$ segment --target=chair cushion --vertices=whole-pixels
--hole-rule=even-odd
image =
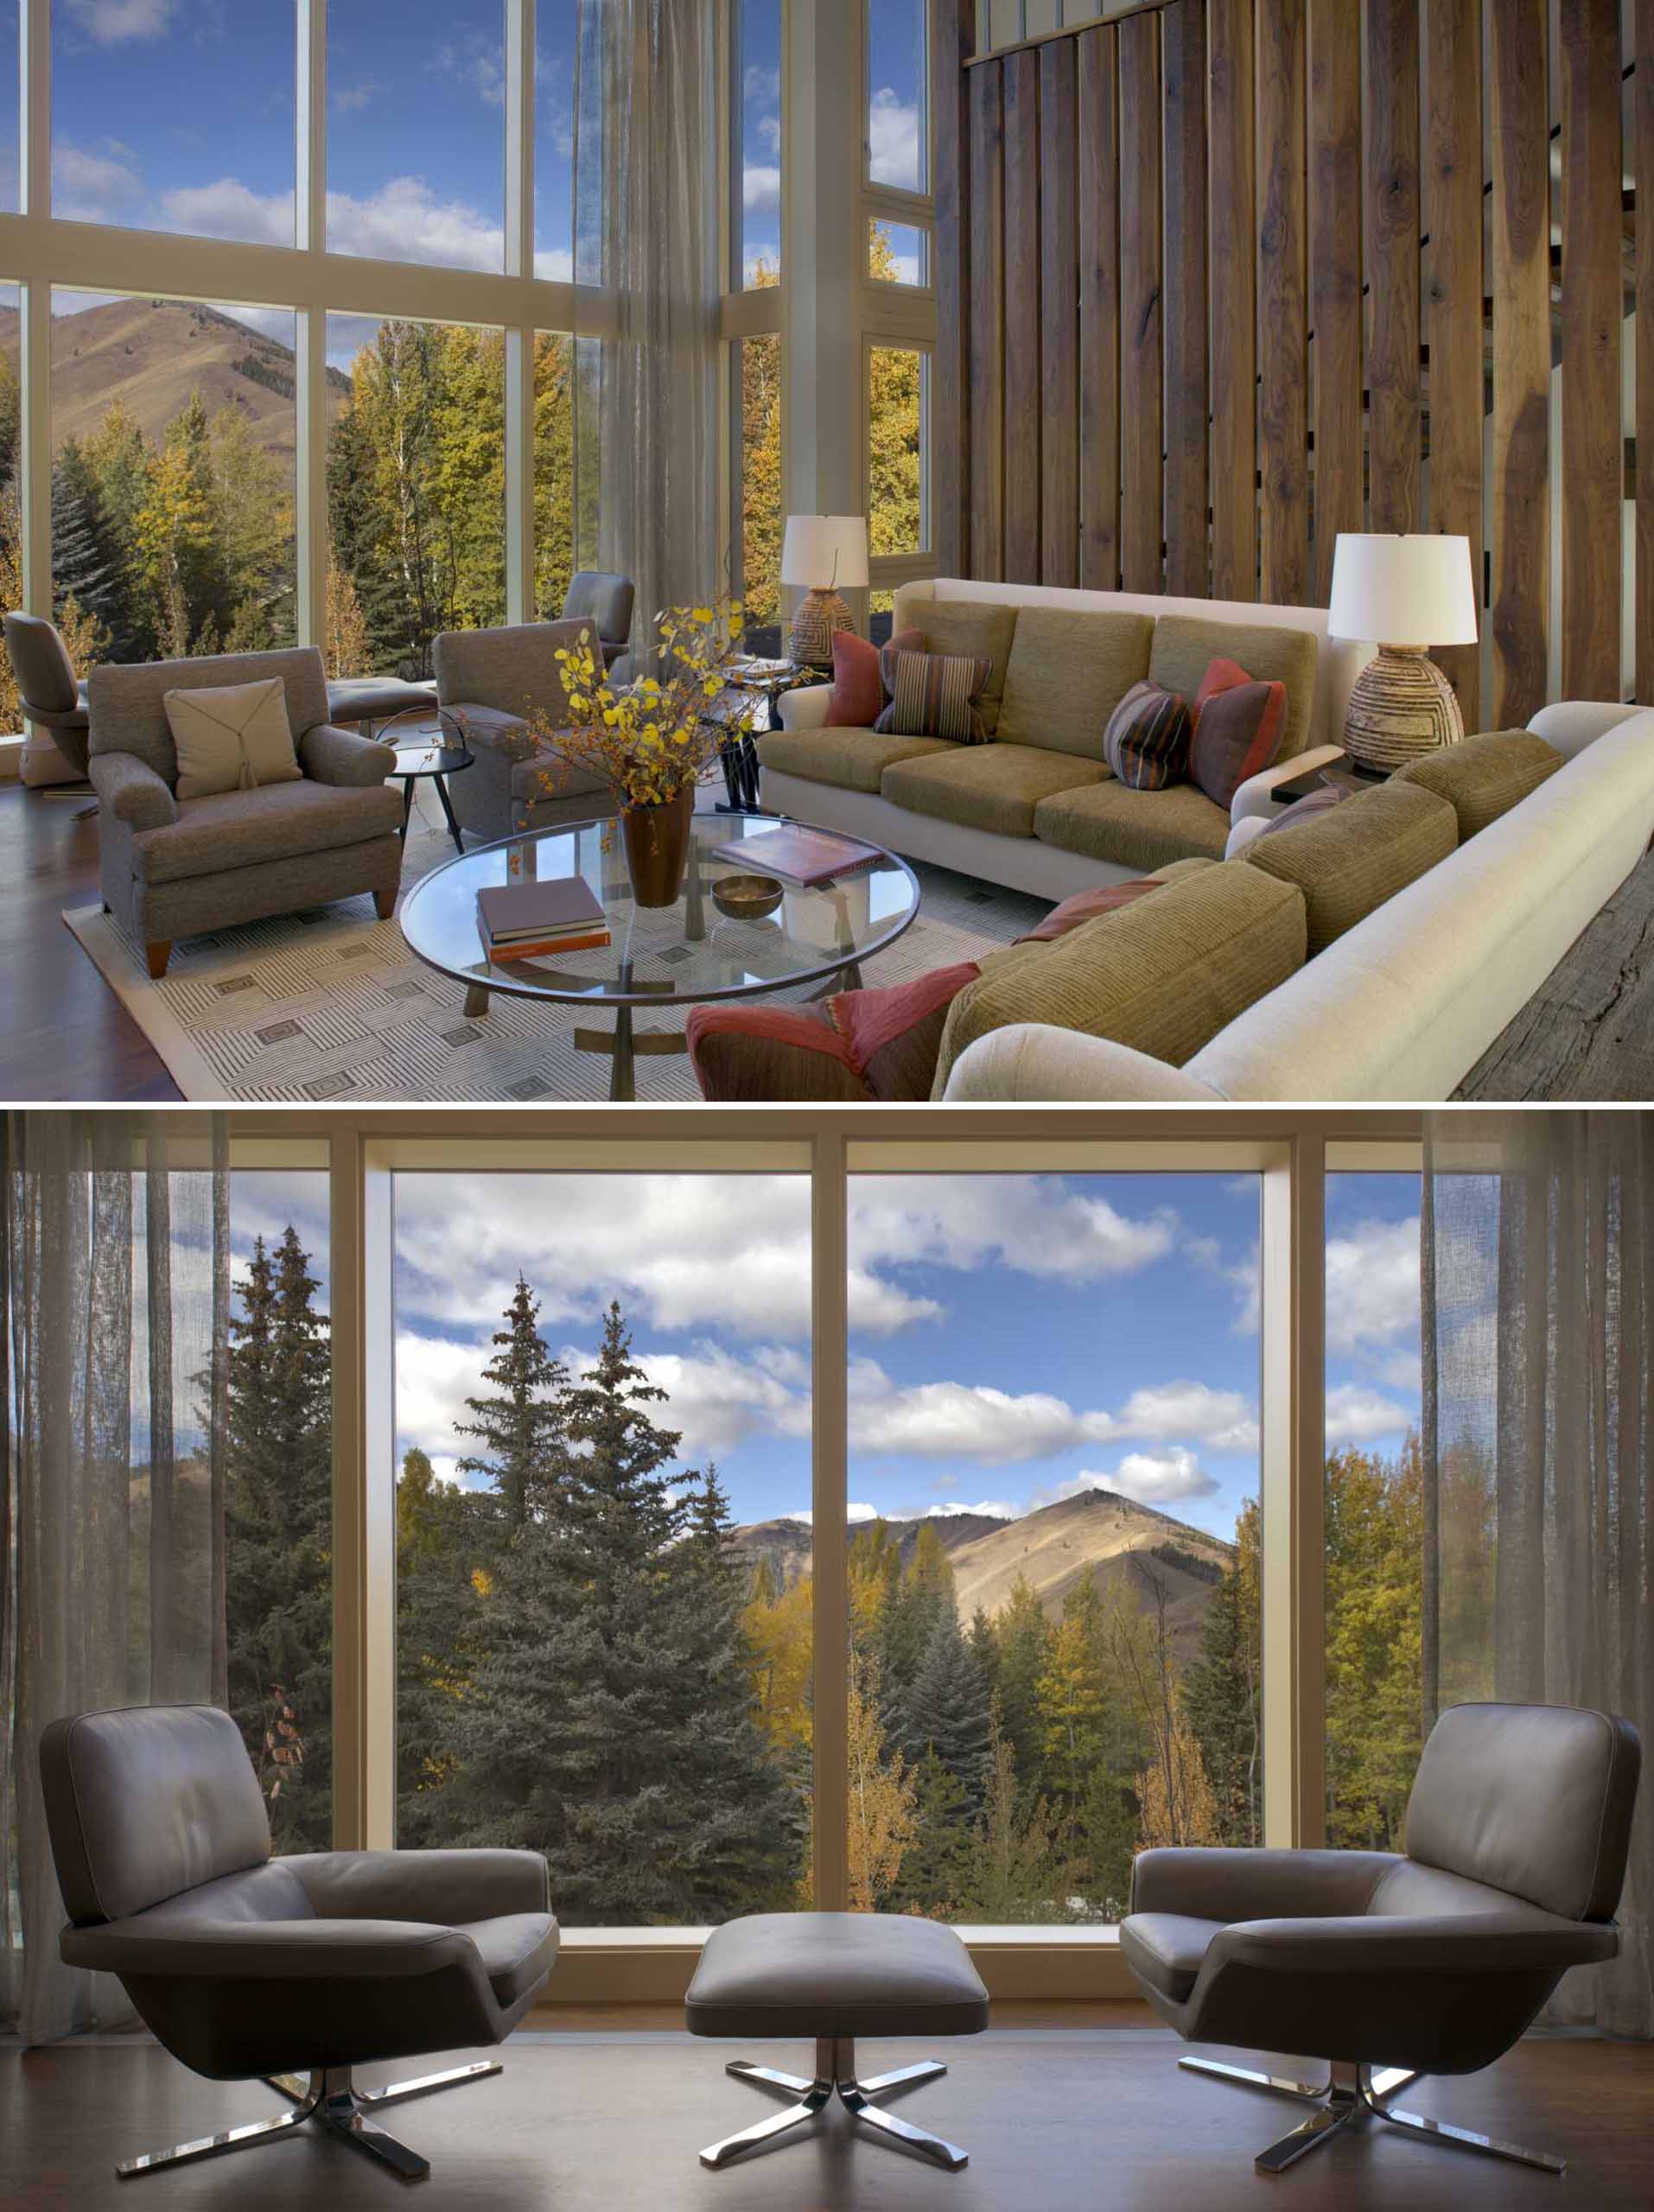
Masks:
[[[978,705],[985,735],[991,740],[996,732],[1009,657],[1019,620],[1018,608],[983,601],[903,595],[902,605],[903,623],[923,633],[925,650],[933,653],[986,658],[991,667]]]
[[[409,683],[395,677],[366,677],[358,678],[329,680],[327,686],[328,722],[336,725],[381,721],[406,713],[420,711],[434,713],[436,699],[435,682]]]
[[[957,751],[950,741],[928,737],[902,736],[862,728],[825,728],[796,731],[778,728],[759,735],[756,744],[762,767],[841,788],[879,794],[884,771],[895,762]]]
[[[536,742],[523,715],[469,700],[449,702],[445,709],[469,747],[499,750],[512,760],[530,758],[537,750]]]
[[[1147,873],[1185,856],[1222,860],[1229,829],[1228,815],[1192,784],[1180,782],[1159,791],[1130,790],[1111,778],[1088,789],[1068,790],[1046,798],[1034,809],[1034,835],[1046,843]]]
[[[1193,700],[1212,659],[1224,657],[1238,662],[1254,680],[1282,682],[1287,692],[1286,721],[1276,758],[1284,760],[1305,749],[1314,714],[1319,645],[1314,632],[1275,626],[1227,623],[1195,617],[1165,615],[1156,624],[1148,673],[1152,680]]]
[[[1126,611],[1090,612],[1039,607],[1019,609],[996,732],[999,741],[1076,753],[1095,760],[1103,759],[1103,737],[1111,715],[1130,687],[1146,676],[1154,628],[1152,617]]]
[[[230,872],[244,866],[296,858],[396,833],[402,819],[402,795],[391,785],[346,787],[321,785],[307,779],[250,791],[232,791],[180,803],[176,823],[137,834],[130,842],[134,872],[150,886]]]
[[[1565,756],[1538,735],[1523,729],[1478,734],[1410,761],[1392,778],[1392,783],[1416,785],[1447,800],[1455,809],[1460,844],[1520,802],[1565,765]]]
[[[1286,832],[1253,840],[1237,861],[1297,885],[1303,893],[1308,917],[1308,952],[1312,957],[1455,850],[1458,840],[1454,810],[1445,800],[1417,785],[1390,783],[1358,795]]]
[[[550,1914],[525,1912],[456,1924],[457,1930],[474,1942],[498,2003],[508,2008],[551,1973],[559,1948],[558,1924]]]
[[[979,708],[991,667],[990,662],[983,657],[939,655],[891,645],[883,649],[880,660],[881,679],[888,698],[873,727],[881,734],[937,736],[963,744],[979,745],[988,741]]]
[[[728,2037],[922,2036],[976,2033],[988,2026],[989,1996],[960,1937],[944,1924],[906,1915],[802,1912],[756,1916],[731,1922],[709,1936],[685,1999],[685,2024],[692,2034]]]
[[[1212,1938],[1228,1923],[1162,1912],[1130,1914],[1120,1925],[1120,1948],[1129,1967],[1151,1986],[1176,2002],[1186,1999],[1193,1988]]]
[[[1030,746],[991,744],[950,748],[946,757],[898,762],[887,771],[880,786],[883,797],[912,810],[964,826],[1015,837],[1032,836],[1036,806],[1051,794],[1111,779],[1102,760],[1090,761]]]

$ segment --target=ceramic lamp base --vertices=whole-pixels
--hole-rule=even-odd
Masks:
[[[1383,645],[1357,680],[1348,703],[1344,737],[1345,749],[1358,767],[1383,774],[1397,769],[1422,754],[1463,739],[1464,730],[1459,700],[1442,671],[1419,648]]]
[[[794,612],[789,632],[790,658],[798,664],[825,667],[831,664],[834,633],[853,628],[853,618],[844,601],[835,593],[817,588],[809,591]]]

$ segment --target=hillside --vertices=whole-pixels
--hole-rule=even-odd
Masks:
[[[227,404],[245,416],[259,444],[289,464],[295,454],[295,360],[291,349],[217,309],[166,299],[122,298],[53,320],[51,329],[53,435],[54,446],[93,431],[113,398],[121,398],[150,440],[156,442],[197,391],[210,415]],[[16,308],[0,309],[0,347],[16,372],[19,364],[20,317]],[[348,379],[329,370],[329,410],[337,414],[348,393]]]
[[[806,1521],[785,1517],[739,1527],[732,1532],[732,1548],[755,1564],[760,1556],[766,1558],[779,1585],[787,1585],[809,1568],[811,1554],[811,1530]],[[938,1517],[934,1524],[945,1551],[953,1554],[977,1536],[1010,1525],[995,1516],[966,1513]],[[911,1560],[922,1522],[916,1520],[893,1520],[887,1524],[897,1538],[900,1554],[904,1566]]]

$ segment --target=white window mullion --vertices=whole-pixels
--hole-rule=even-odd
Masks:
[[[536,619],[534,381],[535,329],[518,326],[506,328],[505,339],[506,620],[515,624]],[[506,41],[506,265],[508,276],[532,278],[535,256],[534,118],[536,40],[535,0],[507,0]]]
[[[48,276],[31,254],[29,270],[4,272],[26,276],[21,289],[21,502],[22,585],[28,611],[48,618],[52,615],[50,519],[52,460],[50,337],[52,285]],[[20,201],[34,240],[42,236],[50,215],[51,174],[50,128],[50,31],[48,0],[25,0],[20,16],[22,98]]]
[[[308,283],[296,317],[296,636],[298,642],[325,646],[328,546],[327,450],[329,422],[326,370],[326,314],[317,286]],[[328,0],[297,0],[296,243],[309,271],[320,270],[326,244],[327,111],[326,57]]]

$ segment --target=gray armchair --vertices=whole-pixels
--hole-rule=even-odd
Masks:
[[[572,647],[593,626],[583,619],[441,633],[433,643],[437,702],[462,733],[476,765],[449,779],[449,795],[461,828],[480,842],[493,842],[517,834],[612,815],[616,807],[604,782],[563,762],[531,732],[527,718],[538,712],[556,721],[565,710],[563,672],[555,654]]]
[[[1424,1749],[1409,1805],[1405,1854],[1328,1850],[1154,1849],[1135,1861],[1131,1913],[1121,1926],[1122,1954],[1148,2003],[1186,2039],[1327,2060],[1331,2079],[1322,2085],[1189,2057],[1184,2068],[1308,2102],[1315,2111],[1255,2161],[1260,2171],[1281,2172],[1345,2127],[1381,2119],[1416,2135],[1561,2172],[1562,2161],[1396,2108],[1390,2100],[1415,2075],[1477,2071],[1503,2055],[1530,2024],[1568,1967],[1613,1959],[1620,1946],[1614,1915],[1623,1885],[1640,1765],[1640,1738],[1629,1723],[1598,1711],[1482,1703],[1453,1707],[1441,1716]]]
[[[572,575],[562,611],[562,620],[581,619],[594,623],[606,667],[611,667],[627,649],[634,608],[635,589],[632,578],[614,572],[577,571]]]
[[[89,677],[90,773],[102,805],[101,856],[104,904],[145,948],[151,976],[164,975],[174,941],[197,933],[371,892],[382,918],[393,912],[401,868],[401,799],[385,780],[396,761],[393,750],[329,724],[322,656],[313,647],[95,668]],[[168,690],[247,683],[280,676],[302,775],[296,780],[182,800],[176,796],[177,759],[162,700]]]
[[[273,1859],[263,1796],[234,1720],[213,1707],[172,1706],[93,1713],[52,1722],[39,1746],[43,1802],[68,1924],[60,1940],[65,1962],[117,1974],[143,2021],[181,2063],[212,2080],[262,2078],[290,2102],[277,2117],[121,2164],[124,2177],[278,2139],[309,2120],[415,2180],[429,2163],[376,2126],[372,2115],[399,2100],[500,2071],[487,2060],[370,2093],[353,2088],[354,2065],[503,2042],[550,1977],[559,1944],[541,1857],[516,1850],[334,1852]]]
[[[3,616],[4,641],[23,716],[48,734],[54,746],[78,780],[87,775],[88,717],[85,682],[79,679],[57,627],[43,618],[12,610]]]

